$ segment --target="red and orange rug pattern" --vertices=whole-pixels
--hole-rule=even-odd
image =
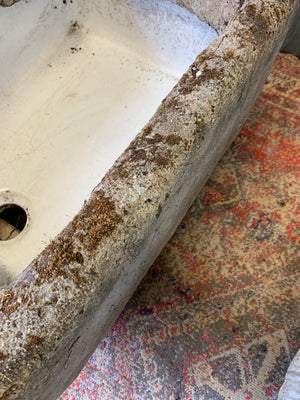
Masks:
[[[292,55],[280,54],[258,100],[242,130],[219,164],[173,236],[163,250],[110,332],[92,356],[79,376],[59,400],[154,400],[253,400],[276,399],[289,364],[300,345],[300,93],[300,61]]]

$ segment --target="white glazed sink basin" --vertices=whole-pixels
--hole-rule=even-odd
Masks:
[[[28,218],[27,223],[22,233],[11,240],[0,240],[0,261],[3,283],[17,276],[24,268],[67,224],[78,211],[93,189],[113,163],[152,116],[161,102],[195,58],[217,35],[213,29],[185,9],[167,1],[104,1],[74,2],[67,6],[61,1],[46,2],[42,0],[35,0],[28,3],[20,2],[12,7],[0,10],[0,56],[1,60],[0,89],[0,130],[4,150],[0,160],[0,207],[7,204],[17,204],[26,210]]]
[[[186,5],[194,14],[165,0],[22,0],[10,7],[0,8],[0,129],[2,141],[0,164],[0,283],[5,285],[0,290],[0,400],[55,400],[73,380],[115,320],[150,266],[172,233],[219,160],[238,133],[270,70],[295,14],[299,0],[173,0],[182,6]],[[213,25],[220,34],[200,22],[196,14]],[[13,0],[0,0],[0,6],[12,4]],[[27,219],[19,211],[27,212]]]

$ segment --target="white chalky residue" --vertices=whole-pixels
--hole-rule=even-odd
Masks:
[[[78,211],[93,188],[121,153],[154,113],[161,102],[195,58],[217,35],[215,31],[184,9],[168,1],[129,0],[117,1],[78,1],[64,5],[61,0],[54,0],[45,5],[45,0],[32,0],[27,3],[22,1],[9,8],[0,8],[0,54],[1,62],[0,85],[0,127],[2,143],[2,153],[0,159],[0,189],[7,188],[27,198],[30,215],[30,223],[24,234],[10,241],[0,242],[0,266],[6,265],[12,277],[16,276],[60,231]]]

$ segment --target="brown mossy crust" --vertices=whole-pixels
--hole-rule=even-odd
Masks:
[[[72,234],[82,245],[85,250],[94,250],[102,239],[110,235],[118,224],[122,221],[122,217],[116,212],[114,201],[109,197],[106,196],[103,190],[95,191],[87,204],[83,208],[80,213],[75,216],[68,228]],[[78,253],[75,257],[78,262]],[[87,235],[87,231],[86,233],[87,226],[89,230]]]
[[[249,27],[251,31],[254,36],[259,35],[264,35],[265,31],[266,33],[268,29],[268,21],[266,17],[265,16],[265,11],[263,6],[261,10],[260,11],[256,5],[256,4],[247,4],[244,8],[244,14],[241,14],[241,22],[245,22],[245,18],[249,19],[252,23]]]
[[[170,160],[169,158],[162,155],[155,155],[150,159],[153,161],[158,165],[156,166],[162,167],[166,167],[170,164]]]
[[[9,396],[19,389],[19,386],[17,385],[13,385],[13,386],[9,388],[9,389],[4,392],[4,393],[0,398],[0,400],[6,400],[10,397],[7,396]]]
[[[42,345],[45,340],[46,339],[33,335],[29,335],[27,339],[28,340],[28,344],[34,346],[38,346]]]
[[[0,0],[0,6],[5,7],[10,7],[14,4],[18,2],[20,0]]]
[[[181,84],[179,88],[179,93],[185,95],[186,95],[194,91],[198,90],[199,86],[205,82],[211,80],[218,80],[223,81],[224,74],[224,70],[216,68],[206,68],[202,71],[200,65],[193,64],[189,69],[187,73],[184,74],[181,80]]]
[[[159,133],[152,133],[156,127],[150,122],[131,143],[126,150],[126,157],[120,159],[115,163],[114,168],[111,173],[115,179],[125,179],[130,177],[133,167],[143,168],[142,175],[146,175],[155,168],[166,168],[172,166],[173,161],[172,154],[172,147],[180,144],[182,140],[181,136],[179,134],[173,133],[167,135],[163,135]],[[157,113],[158,117],[164,110],[160,107]]]
[[[35,279],[36,285],[41,285],[44,281],[49,281],[55,278],[59,280],[63,278],[72,280],[79,288],[82,284],[86,284],[87,280],[81,270],[84,259],[82,252],[88,253],[96,248],[100,241],[111,234],[118,223],[122,222],[122,219],[115,210],[115,206],[112,200],[104,195],[102,191],[94,192],[89,202],[85,205],[81,211],[57,238],[51,243],[47,247],[41,254],[39,258],[33,261],[32,266],[38,273]],[[7,318],[19,308],[23,304],[28,302],[29,299],[27,291],[15,291],[11,288],[8,288],[1,300],[0,310]],[[40,338],[33,336],[29,336],[28,343],[34,345],[40,345],[42,342]],[[57,297],[50,303],[54,305],[57,301]],[[79,245],[73,243],[77,241]],[[76,247],[81,247],[82,251]],[[85,231],[89,227],[88,232]]]
[[[11,314],[15,312],[20,306],[28,303],[29,301],[29,293],[27,292],[27,288],[26,284],[24,284],[22,289],[17,289],[19,290],[14,291],[11,287],[6,290],[1,300],[0,305],[0,310],[6,318]]]
[[[8,289],[1,300],[1,303],[0,310],[3,314],[7,316],[17,310],[20,305],[20,303],[16,301],[15,302],[16,298],[14,291],[10,288],[8,288]]]
[[[220,63],[231,60],[235,57],[233,48],[226,49],[223,54],[219,54],[209,48],[202,51],[197,57],[186,73],[182,77],[178,85],[178,92],[184,96],[198,90],[200,86],[207,82],[208,83],[211,81],[217,81],[222,84],[224,84],[226,77],[226,73],[225,69],[218,66],[213,66],[216,62]],[[166,104],[170,105],[170,100],[168,99]],[[176,104],[178,107],[178,99],[176,99]],[[212,66],[209,65],[210,60],[212,62]],[[236,56],[237,60],[240,56]],[[173,104],[175,101],[173,99]]]
[[[36,283],[40,285],[46,280],[56,277],[60,280],[62,278],[70,278],[78,284],[86,279],[81,276],[80,272],[80,268],[77,264],[82,264],[83,257],[81,253],[77,251],[75,251],[74,246],[70,239],[67,239],[63,242],[57,243],[53,242],[47,247],[47,251],[50,251],[53,255],[52,262],[48,265],[44,266],[39,263],[34,263],[33,268],[39,273],[36,279]],[[72,264],[72,267],[69,265]]]
[[[152,132],[153,128],[154,127],[150,124],[148,125],[143,129],[142,134],[141,136],[143,137],[150,136]]]
[[[274,21],[276,24],[280,22],[286,13],[287,8],[293,3],[289,0],[276,4],[276,6],[269,9],[265,2],[261,2],[259,7],[255,2],[247,4],[242,8],[242,12],[238,14],[238,19],[241,24],[246,28],[242,30],[240,36],[241,43],[241,47],[244,47],[243,40],[249,41],[252,37],[256,41],[262,41],[271,36],[273,32]]]
[[[179,136],[174,134],[171,134],[166,137],[164,142],[170,146],[179,145],[179,144],[182,140],[183,139]]]
[[[32,266],[38,273],[36,279],[36,283],[40,285],[45,281],[56,277],[60,280],[62,278],[67,278],[72,280],[79,286],[84,283],[86,283],[86,279],[81,272],[81,267],[84,262],[84,254],[89,255],[89,252],[94,250],[102,239],[110,235],[118,224],[122,221],[122,217],[116,212],[114,202],[108,197],[104,195],[103,191],[94,192],[90,200],[82,209],[80,213],[76,215],[72,221],[53,242],[52,241],[41,254],[41,258],[45,258],[45,263],[41,262],[37,259],[33,262]]]

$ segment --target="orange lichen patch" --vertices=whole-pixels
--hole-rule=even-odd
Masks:
[[[133,148],[131,149],[132,151],[130,160],[134,162],[142,161],[146,161],[147,159],[147,155],[146,150],[142,148],[138,148],[138,149]]]
[[[191,67],[193,76],[196,77],[196,73],[200,70],[201,65],[202,67],[206,65],[208,61],[216,59],[221,60],[225,60],[225,61],[230,59],[233,58],[234,54],[234,50],[231,48],[226,50],[224,54],[218,54],[214,51],[207,49],[203,50],[197,57],[194,64]]]
[[[287,13],[287,9],[291,6],[287,4],[278,4],[270,10],[266,8],[264,4],[259,8],[254,4],[247,4],[241,14],[240,12],[239,18],[240,22],[246,26],[247,26],[247,30],[241,33],[240,37],[246,39],[252,36],[253,37],[258,36],[262,39],[264,37],[270,37],[274,29],[274,24],[278,24],[282,21],[282,17]],[[246,35],[248,30],[248,36]]]
[[[167,146],[171,146],[178,145],[182,140],[183,139],[179,136],[175,134],[171,134],[167,136],[164,136],[160,134],[156,133],[153,137],[148,137],[145,139],[147,144],[156,144],[163,143],[169,145]]]
[[[76,285],[80,286],[88,281],[82,272],[82,265],[84,262],[84,256],[78,248],[80,245],[85,254],[94,249],[103,238],[109,236],[122,219],[115,210],[115,206],[112,200],[104,195],[102,191],[95,192],[89,202],[85,205],[81,211],[55,241],[51,242],[36,260],[32,264],[32,268],[39,272],[34,282],[38,285],[45,281],[56,277],[58,279],[67,278],[73,280]],[[0,304],[0,309],[6,317],[17,310],[22,304],[28,301],[25,293],[17,294],[10,288],[5,292]],[[28,343],[37,344],[37,340],[32,336]],[[76,239],[80,244],[75,244]]]
[[[42,280],[48,279],[55,276],[59,279],[62,277],[66,278],[72,274],[74,281],[78,281],[79,277],[79,268],[72,269],[72,271],[64,267],[71,263],[78,263],[82,264],[83,260],[83,256],[79,252],[75,252],[74,247],[70,239],[66,239],[63,241],[58,243],[53,241],[46,249],[53,254],[51,263],[48,267],[44,265],[41,266],[37,265],[32,266],[39,272],[39,276],[37,277],[36,282],[40,284]]]
[[[246,4],[245,11],[246,13],[249,17],[254,18],[256,17],[257,10],[256,9],[256,5],[254,4],[248,4],[247,6]]]
[[[111,198],[107,197],[102,190],[98,192],[94,192],[92,197],[84,207],[80,213],[76,215],[71,223],[67,228],[71,234],[79,240],[85,249],[92,250],[96,247],[103,238],[109,236],[115,228],[122,220],[121,216],[117,214],[114,203]],[[82,261],[82,255],[77,252],[72,254],[76,261]]]
[[[42,338],[34,335],[30,335],[28,338],[28,343],[31,345],[35,346],[39,346],[43,343],[45,339]]]
[[[218,79],[223,78],[224,74],[222,69],[212,68],[214,69],[207,69],[203,71],[201,75],[197,78],[197,82],[199,85],[199,83],[207,80]]]
[[[277,21],[280,21],[283,15],[284,10],[283,8],[279,9],[279,7],[274,7],[274,12],[276,16]]]
[[[82,253],[76,249],[75,241],[77,240],[87,255],[89,251],[93,251],[103,238],[108,236],[112,233],[116,226],[122,219],[115,210],[115,206],[112,200],[104,195],[102,191],[94,192],[92,197],[89,201],[83,208],[80,213],[75,216],[73,220],[55,241],[48,246],[41,255],[42,259],[48,255],[48,263],[37,261],[33,263],[33,268],[40,274],[36,279],[36,283],[41,284],[42,281],[56,277],[59,279],[66,278],[72,279],[78,285],[88,282],[81,272],[81,266],[84,262],[84,257]]]
[[[0,311],[2,311],[4,315],[8,316],[19,308],[20,304],[19,302],[13,301],[15,297],[15,293],[14,292],[10,287],[5,293],[2,299],[1,300],[1,304]]]
[[[120,179],[122,181],[126,180],[129,176],[130,175],[130,171],[127,169],[126,168],[126,159],[121,160],[123,161],[118,161],[113,170],[111,171],[111,175],[114,180]]]
[[[163,142],[164,138],[161,134],[157,133],[151,137],[145,137],[145,139],[146,143],[152,145],[150,144],[155,144]]]
[[[233,57],[234,53],[234,50],[232,49],[228,49],[225,54],[223,58],[225,59],[223,60],[227,60]]]
[[[3,298],[2,296],[0,307],[0,311],[7,317],[14,312],[23,304],[24,304],[28,303],[29,297],[28,298],[28,293],[26,290],[26,286],[24,285],[25,292],[21,291],[22,292],[18,291],[14,292],[12,288],[8,288],[4,293]]]
[[[178,145],[182,140],[183,139],[179,136],[175,134],[171,134],[169,135],[165,138],[164,142],[170,146]]]
[[[167,111],[170,110],[175,110],[178,108],[182,107],[182,105],[179,97],[177,96],[172,96],[170,95],[162,101],[162,103],[159,108],[158,111],[160,115],[161,121],[166,121],[167,119]]]
[[[1,400],[6,400],[10,397],[7,397],[13,393],[13,391],[20,389],[21,388],[17,385],[14,385],[9,388],[9,389],[4,392],[0,399]]]
[[[245,48],[247,43],[249,44],[252,43],[253,47],[253,51],[255,51],[256,47],[255,43],[262,42],[266,39],[270,37],[274,29],[274,22],[280,22],[276,15],[280,15],[279,7],[273,7],[278,10],[270,10],[262,3],[259,8],[255,3],[251,4],[246,4],[238,14],[237,19],[241,25],[238,26],[238,30],[232,34],[239,43],[238,48]]]
[[[159,167],[157,168],[166,167],[172,164],[172,160],[171,153],[169,148],[180,144],[182,138],[177,134],[173,133],[166,136],[159,133],[153,134],[154,126],[150,124],[131,142],[126,151],[126,157],[116,162],[114,169],[110,172],[114,179],[125,179],[129,177],[134,166],[143,167],[143,175],[149,173],[152,168]],[[162,113],[165,106],[161,105],[160,113]]]
[[[55,253],[54,258],[53,260],[55,264],[65,264],[67,260],[69,262],[71,261],[78,262],[79,257],[81,261],[80,263],[82,264],[83,256],[78,252],[75,253],[73,244],[69,241],[64,241],[66,242],[61,243],[60,242],[56,249],[54,249]],[[80,257],[77,255],[80,254]]]
[[[224,72],[222,68],[207,68],[200,71],[200,66],[193,64],[190,68],[188,72],[183,75],[180,82],[179,93],[185,95],[197,90],[200,85],[206,81],[215,80],[223,81],[224,76]],[[199,71],[201,73],[198,75]]]
[[[196,59],[196,63],[200,65],[204,63],[203,62],[219,57],[216,53],[209,49],[204,49],[197,57]]]
[[[153,127],[150,123],[149,125],[144,128],[143,130],[142,137],[148,136],[152,133]]]

